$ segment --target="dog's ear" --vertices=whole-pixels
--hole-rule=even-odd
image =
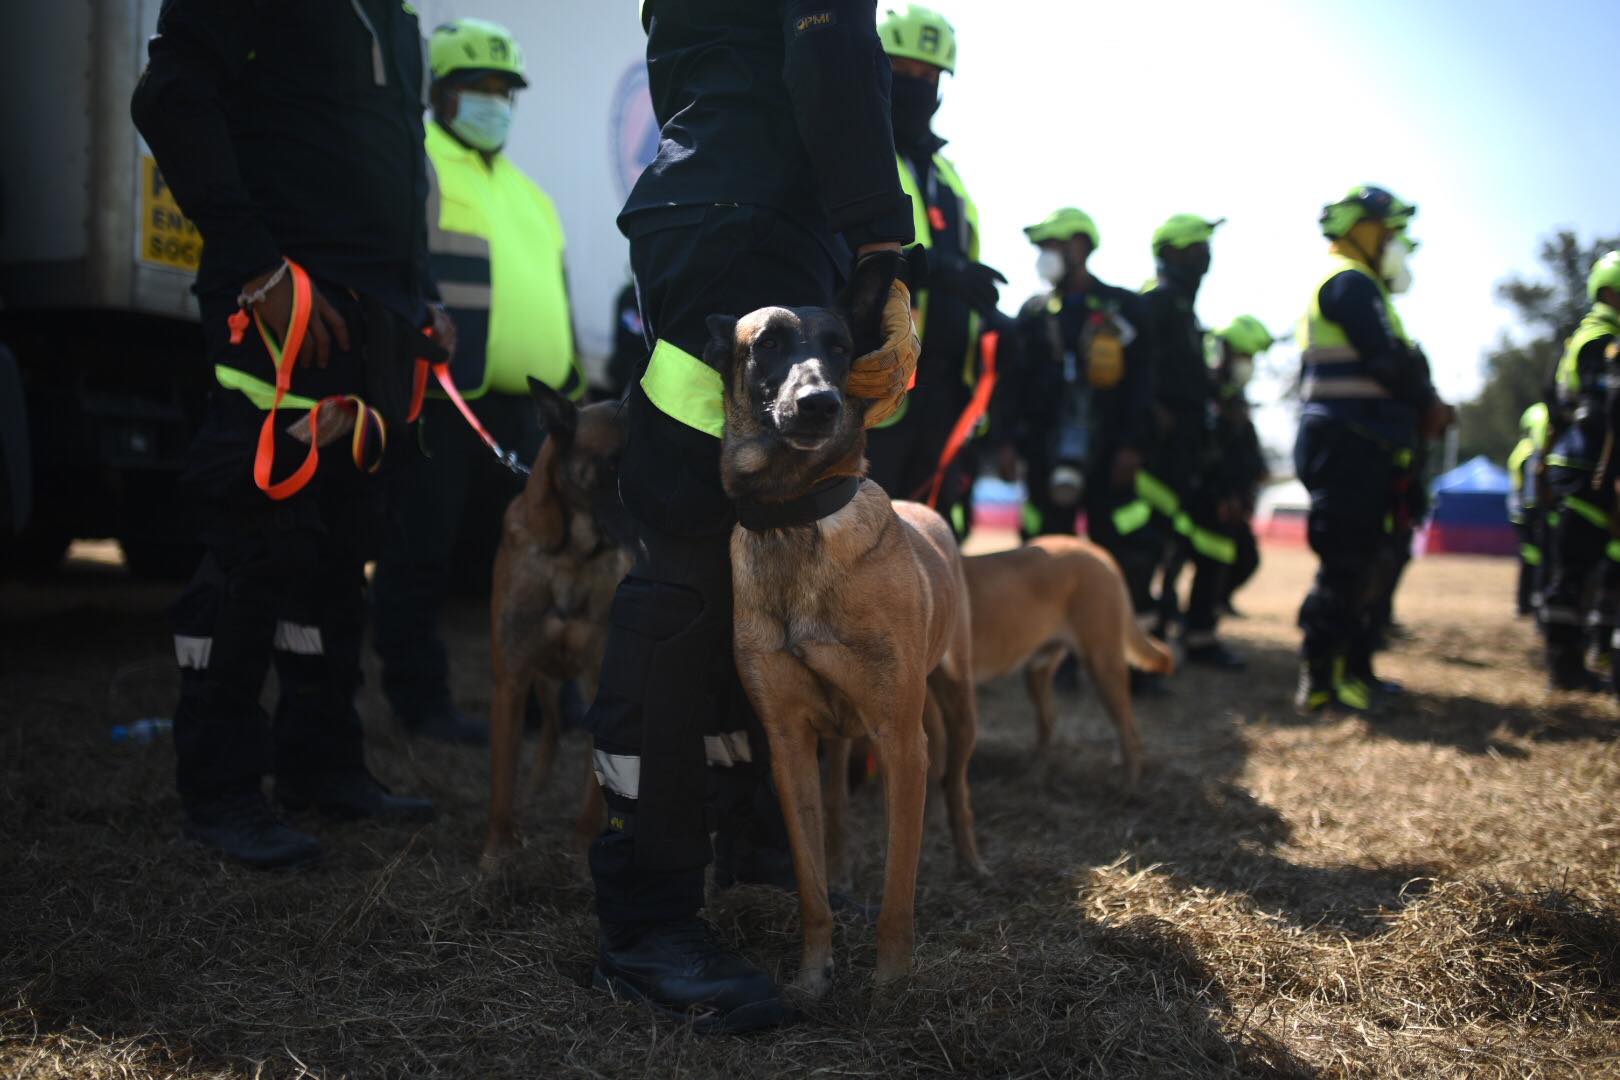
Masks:
[[[849,325],[854,345],[854,355],[859,357],[878,348],[883,344],[882,319],[883,310],[889,296],[891,284],[904,268],[904,257],[899,251],[878,251],[862,257],[857,263],[852,277],[840,297],[840,308]]]
[[[736,328],[739,321],[737,317],[725,315],[711,315],[706,318],[706,324],[711,337],[705,348],[703,358],[704,362],[724,375],[729,376],[736,349]]]
[[[551,437],[555,437],[562,444],[572,443],[577,425],[578,411],[574,403],[539,379],[529,375],[528,380],[531,397],[537,408],[544,431]]]

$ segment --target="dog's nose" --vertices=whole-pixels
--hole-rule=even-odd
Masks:
[[[808,387],[800,390],[796,398],[796,410],[801,421],[811,425],[823,425],[831,423],[836,418],[841,402],[839,393],[834,389]]]

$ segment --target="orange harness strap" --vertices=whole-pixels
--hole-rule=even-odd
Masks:
[[[988,331],[979,339],[983,370],[968,404],[958,418],[943,449],[936,469],[927,489],[926,505],[936,509],[939,495],[948,470],[955,457],[986,413],[996,382],[996,358],[999,341],[999,332]]]
[[[313,309],[313,290],[308,273],[288,258],[287,265],[293,284],[293,309],[283,341],[279,345],[255,310],[252,318],[275,367],[275,394],[260,430],[253,470],[255,485],[273,500],[285,500],[303,489],[315,475],[319,461],[318,423],[321,410],[329,404],[356,414],[351,444],[351,455],[356,467],[366,473],[376,473],[386,450],[386,427],[380,416],[357,395],[334,395],[316,402],[309,410],[309,447],[304,459],[286,479],[272,480],[277,430],[276,423],[278,409],[290,387],[292,372],[305,339]],[[249,321],[246,303],[228,318],[231,345],[242,343]]]

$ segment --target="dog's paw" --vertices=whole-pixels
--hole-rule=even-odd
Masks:
[[[969,880],[979,882],[988,882],[992,877],[991,872],[982,860],[975,860],[971,861],[959,861],[958,868],[960,875]]]
[[[790,994],[804,1001],[816,1001],[823,997],[831,985],[833,970],[833,963],[829,960],[824,966],[802,969],[787,989]]]

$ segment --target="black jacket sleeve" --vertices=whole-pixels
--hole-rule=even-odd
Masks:
[[[832,228],[843,233],[851,248],[876,241],[912,242],[914,229],[910,201],[900,187],[890,120],[890,65],[875,29],[876,0],[782,0],[785,59],[783,78],[791,98],[796,125],[816,174],[821,201]]]
[[[1394,397],[1420,407],[1427,407],[1435,398],[1426,363],[1417,360],[1412,349],[1397,337],[1391,327],[1382,294],[1367,275],[1347,269],[1328,280],[1319,291],[1319,305],[1323,315],[1343,327],[1350,342],[1369,371]]]
[[[216,266],[228,272],[227,280],[246,281],[276,266],[281,250],[243,183],[226,120],[223,89],[243,72],[253,48],[252,32],[257,16],[253,0],[164,0],[155,37],[150,40],[149,62],[132,99],[132,118],[151,149],[180,207],[197,226]]]
[[[1120,311],[1136,330],[1136,338],[1125,348],[1125,371],[1119,390],[1121,413],[1119,441],[1121,447],[1133,449],[1145,455],[1150,448],[1155,430],[1153,407],[1155,391],[1154,348],[1154,330],[1145,314],[1143,304],[1127,294]]]

